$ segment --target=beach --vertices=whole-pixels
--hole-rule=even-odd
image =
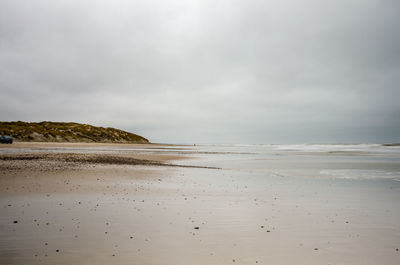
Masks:
[[[0,264],[169,264],[173,265],[204,264],[274,264],[278,265],[301,264],[307,265],[320,264],[400,264],[400,148],[375,145],[163,145],[36,143],[16,143],[0,146]]]

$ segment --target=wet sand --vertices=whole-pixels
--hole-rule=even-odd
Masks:
[[[138,146],[136,150],[108,151],[103,145],[33,144],[18,144],[15,149],[23,149],[16,153],[12,151],[1,154],[12,159],[0,159],[0,264],[225,264],[400,264],[400,182],[391,180],[375,181],[366,181],[326,178],[291,177],[254,170],[241,169],[237,161],[231,159],[231,154],[219,154],[222,162],[207,163],[207,159],[200,160],[199,156],[210,157],[206,152],[198,156],[195,150],[177,146]],[[107,163],[89,159],[68,160],[59,158],[72,157],[119,157],[126,163]],[[207,166],[222,165],[222,169],[183,167],[178,165]],[[17,159],[18,156],[37,157],[41,159]],[[158,164],[147,164],[147,160],[156,161]],[[121,149],[129,147],[122,144]]]

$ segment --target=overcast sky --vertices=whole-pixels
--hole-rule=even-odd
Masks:
[[[313,143],[400,142],[400,0],[259,0],[225,0],[138,0],[87,1],[79,0],[0,0],[0,120],[50,121],[72,121],[119,128],[140,134],[154,142],[189,143]]]

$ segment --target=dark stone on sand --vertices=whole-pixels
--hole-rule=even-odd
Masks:
[[[16,220],[12,222],[15,224],[19,222]]]
[[[56,252],[59,252],[59,249],[57,249]]]
[[[198,230],[200,228],[197,226],[193,228],[196,229]]]
[[[318,248],[314,248],[314,250],[318,250]]]

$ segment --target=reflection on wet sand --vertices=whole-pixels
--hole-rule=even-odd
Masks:
[[[177,160],[180,155],[175,155],[172,161],[165,158],[161,163],[172,163],[219,166],[223,169],[168,167],[163,166],[96,163],[87,163],[77,166],[75,161],[43,160],[39,165],[33,160],[2,160],[0,178],[0,264],[234,264],[398,264],[400,260],[399,246],[400,238],[400,182],[387,178],[380,180],[360,180],[331,177],[311,177],[306,175],[321,171],[328,162],[334,165],[339,158],[320,163],[310,168],[310,158],[286,156],[278,161],[265,157],[255,161],[253,156],[241,154],[256,152],[246,149],[237,155],[217,153],[213,158],[206,154],[195,155],[199,159]],[[286,157],[288,162],[286,169],[281,166]],[[292,165],[300,165],[298,172]]]

